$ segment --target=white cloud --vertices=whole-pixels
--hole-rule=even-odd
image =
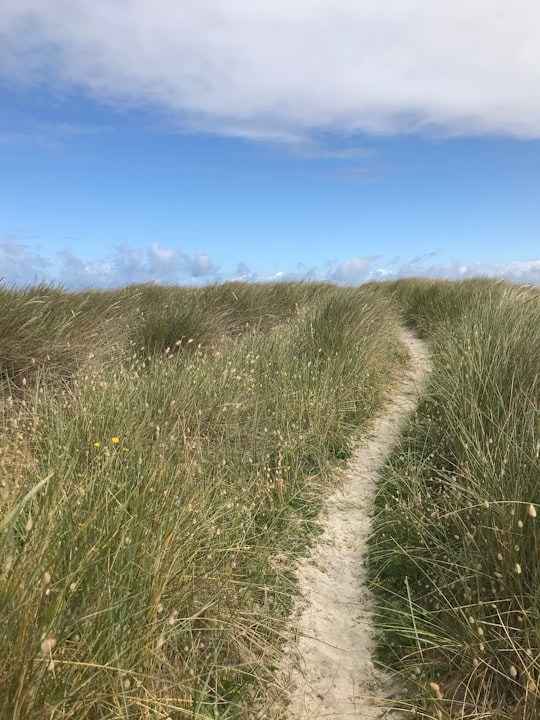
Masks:
[[[153,243],[147,251],[147,263],[149,271],[159,277],[167,277],[172,276],[177,272],[180,267],[186,263],[185,256],[177,251],[170,249],[161,248],[158,243]]]
[[[84,259],[69,248],[58,253],[57,271],[53,270],[55,264],[24,243],[13,237],[7,236],[0,240],[0,282],[5,285],[25,286],[43,281],[63,284],[67,288],[76,290],[88,287],[107,288],[152,281],[161,284],[174,284],[190,286],[236,279],[248,282],[261,282],[289,280],[330,282],[353,287],[373,280],[392,280],[404,277],[418,276],[445,279],[461,279],[478,276],[503,278],[516,283],[540,285],[540,259],[515,261],[504,264],[491,264],[483,262],[464,263],[457,259],[449,261],[437,261],[437,253],[431,253],[405,261],[395,258],[389,262],[378,256],[360,256],[341,262],[329,262],[323,267],[311,267],[301,264],[292,272],[281,270],[270,273],[258,273],[250,269],[245,262],[239,262],[234,272],[220,270],[209,254],[202,251],[190,256],[176,248],[164,248],[155,242],[142,251],[127,244],[118,245],[109,256],[95,260]]]
[[[25,244],[10,236],[4,236],[0,241],[0,283],[7,285],[14,285],[21,286],[39,283],[47,278],[47,270],[50,265],[49,261],[31,249]]]
[[[161,284],[191,285],[217,281],[219,277],[218,268],[207,253],[201,252],[191,256],[176,249],[165,249],[155,242],[143,251],[133,248],[127,244],[118,245],[108,257],[96,260],[86,260],[69,248],[58,253],[57,271],[53,269],[55,264],[51,259],[43,257],[34,249],[10,235],[0,239],[0,283],[20,287],[45,282],[59,283],[70,289],[79,289],[87,287],[108,288],[151,281]]]
[[[373,278],[373,264],[379,258],[375,257],[357,257],[339,264],[329,272],[328,280],[339,284],[352,285],[356,285],[367,281]]]
[[[395,261],[387,264],[376,263],[377,258],[371,257],[364,257],[354,258],[331,267],[326,278],[333,282],[346,285],[357,285],[372,280],[392,280],[407,277],[428,277],[438,279],[458,280],[472,277],[485,276],[504,279],[520,284],[531,284],[540,285],[540,260],[513,261],[508,263],[492,264],[485,262],[465,263],[457,259],[441,262],[436,262],[436,253],[431,253],[425,256],[404,262]],[[426,260],[433,261],[426,264]]]
[[[373,132],[503,133],[521,137],[540,137],[540,97],[537,72],[540,65],[540,4],[535,0],[347,0],[196,0],[181,2],[174,0],[54,0],[3,0],[0,12],[0,72],[9,83],[51,84],[59,89],[81,89],[100,100],[114,104],[158,107],[180,127],[250,137],[288,141],[308,136],[312,131]]]
[[[503,277],[513,282],[525,284],[534,284],[540,286],[540,260],[535,260],[531,261],[517,261],[505,266],[498,266],[496,272],[499,277]]]
[[[129,284],[153,281],[159,284],[171,284],[190,285],[216,281],[218,277],[218,269],[208,254],[201,252],[192,257],[176,249],[163,248],[157,243],[153,243],[144,251],[137,250],[126,244],[118,245],[111,256],[105,259],[96,261],[87,261],[80,258],[70,250],[65,250],[60,253],[61,263],[58,280],[69,287],[80,288],[89,286],[105,288],[116,287]]]
[[[64,250],[59,253],[61,260],[61,265],[59,275],[59,281],[69,288],[77,289],[85,287],[97,287],[104,288],[112,286],[116,275],[114,264],[107,260],[93,261],[87,261],[78,257],[70,250]]]

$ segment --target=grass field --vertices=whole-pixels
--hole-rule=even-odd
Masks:
[[[432,353],[433,370],[428,389],[388,463],[378,496],[374,533],[371,540],[370,564],[380,612],[379,623],[384,632],[380,648],[380,660],[402,672],[408,697],[413,699],[403,706],[422,717],[511,718],[540,718],[540,470],[540,291],[535,287],[522,288],[487,280],[452,282],[405,280],[384,287],[401,308],[405,322],[427,340]]]
[[[378,410],[407,363],[399,339],[400,323],[415,329],[431,348],[433,369],[428,387],[387,464],[379,488],[368,562],[378,607],[379,661],[397,671],[405,682],[403,708],[417,716],[537,720],[540,716],[540,409],[540,291],[488,280],[458,282],[404,280],[349,289],[317,284],[223,285],[191,290],[148,285],[104,292],[69,293],[57,288],[0,289],[0,720],[158,720],[188,718],[257,718],[274,680],[283,631],[295,594],[294,560],[316,537],[319,505],[362,427]]]
[[[336,463],[348,457],[353,436],[380,407],[385,393],[404,366],[405,357],[399,343],[397,304],[374,287],[339,289],[328,285],[288,284],[253,286],[239,283],[193,290],[147,286],[75,294],[44,286],[22,290],[0,289],[0,716],[1,720],[252,718],[272,685],[283,629],[295,593],[292,560],[316,535],[316,516]]]

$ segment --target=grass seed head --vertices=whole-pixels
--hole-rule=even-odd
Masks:
[[[49,654],[53,650],[56,645],[56,639],[52,636],[48,636],[43,639],[41,646],[41,651],[45,654]]]

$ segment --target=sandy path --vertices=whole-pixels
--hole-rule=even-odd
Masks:
[[[377,475],[397,438],[400,429],[407,416],[414,408],[425,381],[428,369],[427,351],[423,343],[407,331],[403,331],[403,340],[408,346],[411,358],[411,369],[388,403],[382,415],[376,418],[357,447],[345,472],[343,487],[330,497],[323,525],[324,531],[317,545],[298,569],[302,599],[298,608],[297,640],[287,648],[290,664],[293,668],[290,672],[291,702],[285,715],[290,720],[313,720],[317,718],[347,719],[356,718],[369,719],[379,717],[383,711],[372,698],[387,698],[391,691],[389,680],[374,668],[371,659],[373,644],[370,616],[371,600],[364,563]]]

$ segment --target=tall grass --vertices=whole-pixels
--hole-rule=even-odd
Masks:
[[[0,383],[17,388],[24,378],[25,383],[35,379],[37,373],[46,367],[48,376],[60,381],[70,375],[80,364],[91,348],[96,350],[110,348],[118,336],[118,323],[122,321],[122,314],[118,305],[118,293],[111,292],[71,293],[41,284],[22,291],[0,286]]]
[[[433,370],[427,391],[388,464],[378,495],[374,534],[371,541],[370,562],[380,610],[379,624],[383,633],[380,660],[398,669],[406,680],[410,702],[404,705],[424,717],[540,718],[540,556],[539,552],[540,492],[540,294],[538,289],[516,287],[484,280],[455,283],[401,281],[388,289],[400,301],[405,319],[428,339],[433,357]]]
[[[331,481],[333,463],[348,456],[352,436],[378,408],[402,361],[393,303],[372,289],[348,290],[316,285],[250,286],[238,284],[190,291],[177,288],[133,287],[110,293],[69,294],[53,288],[2,291],[7,299],[0,312],[2,386],[0,392],[0,718],[7,720],[84,719],[233,718],[261,717],[295,588],[290,568],[293,556],[311,541],[322,494]]]

